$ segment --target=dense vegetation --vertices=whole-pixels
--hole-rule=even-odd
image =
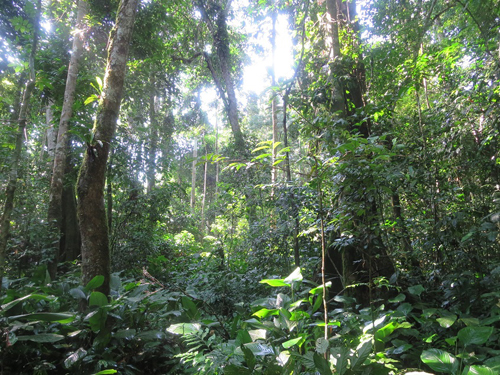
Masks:
[[[500,368],[500,1],[451,0],[287,0],[232,1],[228,0],[74,1],[13,0],[0,2],[0,205],[0,374],[190,374],[499,374]],[[247,67],[261,59],[267,86],[256,93],[242,83],[256,80]],[[291,39],[293,68],[288,75],[281,59],[283,38]]]

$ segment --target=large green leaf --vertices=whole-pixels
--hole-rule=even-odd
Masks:
[[[74,364],[83,358],[87,355],[87,351],[82,348],[79,348],[78,350],[74,352],[65,359],[64,364],[66,368],[69,368]]]
[[[97,372],[99,373],[95,373],[92,375],[104,375],[113,374],[117,373],[117,370],[111,369],[106,369],[108,370],[104,370]]]
[[[174,334],[178,334],[183,335],[190,334],[194,332],[198,331],[201,329],[201,325],[198,323],[177,323],[179,324],[174,324],[167,328],[167,331]]]
[[[462,373],[462,375],[498,375],[498,373],[487,367],[483,366],[479,366],[473,365],[475,366],[469,366],[464,369]]]
[[[47,333],[43,333],[45,334],[40,334],[21,336],[17,336],[18,341],[32,341],[40,343],[53,343],[64,339],[63,335]]]
[[[89,298],[89,306],[97,306],[101,307],[107,305],[108,303],[108,301],[107,296],[100,292],[95,291],[93,292],[92,292]]]
[[[447,352],[437,349],[430,349],[428,350],[424,350],[421,356],[421,360],[434,370],[440,372],[455,374],[458,369],[459,363],[455,357],[451,354]]]
[[[457,316],[454,314],[450,314],[450,315],[439,318],[436,319],[436,320],[440,325],[440,326],[444,328],[448,328],[452,326],[457,319]]]
[[[466,327],[462,329],[458,332],[458,336],[459,342],[466,346],[473,344],[477,345],[481,345],[487,342],[489,338],[493,332],[493,327],[471,326],[473,327]]]
[[[412,286],[408,288],[409,293],[415,295],[420,296],[425,290],[423,286],[419,284],[419,285]]]
[[[75,319],[75,315],[70,313],[34,313],[32,314],[28,314],[20,315],[9,317],[10,320],[20,320],[39,321],[56,322],[64,324],[70,323]]]
[[[103,285],[105,277],[101,275],[97,275],[92,280],[91,279],[85,287],[86,292],[87,291],[90,291],[94,289],[98,288]]]
[[[190,320],[197,320],[199,319],[201,314],[195,303],[189,298],[185,296],[184,295],[181,299],[181,301],[182,305],[186,311],[187,315]]]
[[[332,375],[332,372],[330,368],[329,363],[325,358],[316,353],[314,353],[314,362],[316,370],[322,375]]]
[[[1,310],[5,311],[10,309],[19,303],[23,301],[29,299],[42,300],[50,300],[54,298],[51,296],[42,295],[38,294],[30,294],[25,296],[24,296],[9,302],[5,304],[0,306]]]
[[[297,267],[288,277],[284,279],[284,282],[290,284],[292,284],[292,282],[301,281],[303,280],[303,277],[301,273],[300,267]]]
[[[355,357],[351,359],[351,370],[355,371],[356,370],[363,364],[368,357],[372,350],[373,345],[371,340],[367,340],[364,342],[360,343],[356,349],[356,353]]]
[[[290,284],[286,283],[285,283],[283,279],[263,279],[265,280],[261,280],[260,283],[267,284],[273,287],[281,287],[290,286]]]

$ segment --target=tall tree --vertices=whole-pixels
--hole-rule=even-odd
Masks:
[[[5,193],[4,209],[0,221],[0,288],[1,288],[4,271],[8,238],[9,239],[11,214],[14,206],[14,201],[17,185],[19,164],[20,165],[28,113],[31,98],[35,85],[36,76],[35,75],[35,58],[37,50],[39,35],[39,24],[42,7],[41,0],[38,0],[37,5],[36,12],[33,23],[33,30],[31,48],[28,59],[29,75],[25,85],[19,111],[17,132],[14,152],[11,162],[11,167]]]
[[[220,74],[222,81],[218,78],[219,74],[215,69],[212,63],[212,57],[207,53],[204,54],[207,64],[215,82],[220,95],[223,100],[238,152],[245,153],[245,143],[240,124],[234,79],[232,72],[234,67],[233,59],[230,48],[230,40],[227,22],[231,4],[231,0],[198,0],[197,4],[212,36],[214,46],[217,58],[217,62],[220,69]]]
[[[66,221],[63,218],[63,192],[64,188],[66,167],[70,149],[69,140],[69,122],[71,118],[75,96],[76,86],[80,61],[83,49],[85,23],[84,19],[87,13],[88,3],[83,0],[79,0],[78,3],[75,30],[73,34],[73,43],[71,56],[68,68],[64,98],[57,136],[50,190],[50,194],[48,212],[48,222],[53,228],[53,233],[58,237],[50,242],[56,244],[52,260],[48,271],[53,279],[56,274],[57,265],[61,252],[61,237],[64,236],[63,230],[63,226]],[[68,193],[74,190],[70,189]]]
[[[128,57],[129,46],[132,35],[138,0],[122,0],[118,9],[116,23],[109,36],[107,63],[102,92],[92,133],[91,143],[87,144],[87,148],[77,183],[78,203],[78,212],[82,241],[82,274],[84,283],[88,282],[94,277],[101,274],[106,279],[99,290],[105,294],[109,294],[110,264],[110,255],[107,222],[104,201],[104,188],[107,162],[110,149],[116,129],[120,108]]]

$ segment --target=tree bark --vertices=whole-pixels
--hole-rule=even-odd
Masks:
[[[207,12],[206,7],[201,0],[198,0],[198,6],[212,35],[222,78],[225,86],[225,92],[215,70],[211,64],[209,55],[204,53],[205,59],[218,88],[225,105],[229,121],[235,141],[236,148],[241,154],[246,152],[244,139],[239,122],[238,110],[238,106],[236,98],[234,82],[231,73],[232,68],[231,59],[229,35],[227,28],[227,17],[229,9],[229,1],[222,5],[213,1],[211,5],[211,9],[215,16],[215,25]]]
[[[150,131],[150,141],[148,157],[147,184],[147,192],[149,196],[155,186],[156,166],[156,158],[158,143],[158,128],[156,114],[156,104],[154,88],[154,77],[151,72],[150,80],[151,90],[150,94],[149,103]]]
[[[194,215],[195,203],[195,196],[196,182],[196,178],[197,148],[197,141],[195,138],[193,141],[193,154],[192,171],[191,192],[191,198],[190,203],[191,211]]]
[[[2,282],[5,271],[5,265],[7,245],[10,229],[10,218],[14,205],[15,191],[16,193],[19,166],[21,159],[21,154],[23,146],[23,139],[26,127],[28,110],[31,96],[35,86],[35,69],[34,65],[38,42],[39,21],[41,12],[41,0],[37,1],[37,11],[33,27],[34,31],[29,60],[29,77],[26,83],[20,107],[18,119],[18,129],[16,137],[15,147],[11,163],[11,168],[5,194],[4,209],[0,221],[0,290],[2,286]]]
[[[278,127],[277,104],[277,94],[274,88],[276,85],[275,69],[276,39],[276,29],[277,13],[275,9],[273,9],[272,18],[271,42],[272,50],[272,57],[271,80],[271,84],[272,88],[271,92],[272,98],[271,106],[272,118],[272,159],[271,182],[272,187],[271,190],[271,196],[274,196],[274,191],[277,180],[277,174],[278,170],[275,164],[276,159],[277,155],[277,148],[275,147],[275,143],[278,142]]]
[[[55,237],[51,243],[55,244],[52,259],[49,265],[49,274],[53,280],[56,276],[59,259],[63,250],[61,240],[64,235],[63,229],[64,225],[63,220],[63,195],[65,180],[66,163],[68,158],[70,148],[69,135],[69,124],[72,114],[72,109],[74,102],[80,60],[82,55],[84,38],[84,34],[83,30],[85,26],[84,17],[86,16],[88,5],[86,1],[79,0],[78,4],[77,13],[71,58],[69,63],[63,105],[59,125],[55,150],[53,167],[50,190],[48,213],[48,221],[53,233]]]
[[[394,267],[387,254],[387,250],[377,229],[379,213],[375,199],[368,193],[369,189],[370,179],[365,177],[358,188],[350,192],[342,194],[342,206],[347,207],[346,211],[353,210],[353,212],[346,212],[352,219],[349,224],[351,232],[356,233],[355,240],[339,249],[331,246],[329,256],[334,264],[342,265],[341,273],[342,285],[333,287],[336,288],[355,284],[362,285],[349,289],[349,293],[360,303],[365,306],[370,304],[372,299],[370,284],[375,277],[383,276],[389,278],[394,272]],[[354,42],[359,38],[358,31],[359,27],[355,19],[356,15],[355,1],[341,2],[337,0],[327,0],[327,10],[330,18],[331,56],[332,60],[333,88],[331,108],[337,118],[353,114],[357,109],[364,106],[363,96],[365,84],[365,74],[362,62],[358,61],[353,80],[346,85],[340,85],[338,76],[350,74],[352,77],[352,72],[343,72],[341,66],[336,66],[336,60],[341,58],[341,42],[339,38],[339,25],[348,28],[347,32],[351,32]],[[348,130],[353,134],[360,133],[362,137],[367,138],[370,134],[370,124],[368,120],[357,126],[350,124]],[[353,184],[360,184],[359,176],[346,174],[345,181],[349,181]],[[360,215],[355,211],[361,207],[365,214]]]
[[[82,240],[82,275],[84,284],[88,283],[91,279],[98,275],[104,276],[105,280],[99,291],[105,294],[109,294],[110,267],[110,254],[108,232],[104,199],[104,188],[107,162],[111,143],[114,137],[122,96],[128,56],[129,46],[132,34],[138,0],[121,0],[117,14],[116,24],[109,36],[108,57],[103,89],[93,129],[92,142],[88,144],[77,183],[78,201],[78,215]]]

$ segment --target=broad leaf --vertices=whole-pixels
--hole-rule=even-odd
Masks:
[[[66,368],[70,368],[71,366],[83,358],[87,355],[87,351],[82,348],[79,348],[79,349],[68,356],[64,362],[64,364]]]
[[[18,341],[31,341],[41,343],[52,343],[57,342],[64,339],[64,336],[62,335],[47,333],[43,333],[45,334],[38,334],[26,336],[17,336]]]
[[[194,332],[198,331],[201,329],[201,325],[198,323],[177,323],[179,324],[174,324],[167,328],[167,331],[174,334],[178,334],[183,335],[190,334]]]
[[[263,279],[265,280],[261,280],[260,283],[267,284],[273,287],[281,287],[290,286],[290,284],[286,283],[285,283],[283,279]]]
[[[497,375],[498,373],[487,367],[483,366],[479,366],[473,365],[475,366],[469,366],[464,369],[462,373],[462,375]]]
[[[457,316],[453,314],[451,314],[451,315],[439,318],[436,319],[436,320],[440,325],[440,326],[444,328],[448,328],[452,326],[457,319]]]
[[[493,332],[493,327],[483,327],[478,326],[474,327],[465,327],[459,331],[458,336],[459,342],[466,346],[474,344],[477,345],[481,345],[487,342],[489,338]]]
[[[64,324],[70,323],[75,319],[75,315],[68,313],[34,313],[32,314],[28,314],[9,317],[9,319],[14,320],[44,321],[51,322],[56,322]]]
[[[421,356],[421,360],[434,370],[440,372],[444,372],[454,374],[456,373],[458,369],[459,363],[455,357],[451,354],[447,352],[437,349],[430,349],[428,350],[424,350]]]
[[[314,353],[314,362],[316,370],[322,375],[332,375],[332,372],[330,368],[329,363],[325,358],[316,353]]]
[[[94,289],[98,288],[103,285],[104,281],[104,276],[100,275],[97,275],[91,280],[89,282],[85,287],[86,292],[87,291],[90,291]]]
[[[93,292],[92,292],[89,298],[89,306],[97,306],[101,307],[106,305],[108,304],[108,300],[106,296],[103,293],[95,291]]]

